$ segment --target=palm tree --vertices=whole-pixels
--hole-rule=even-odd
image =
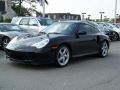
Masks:
[[[44,1],[42,0],[36,0],[41,3]],[[45,3],[48,4],[48,2],[49,1],[45,0]]]
[[[21,3],[24,1],[25,1],[31,4],[32,3],[34,2],[37,3],[39,2],[40,3],[40,7],[41,5],[43,9],[43,17],[45,17],[45,4],[49,5],[47,4],[49,4],[47,0],[23,0],[19,0],[19,4],[20,8],[19,12],[21,16]]]
[[[46,0],[36,0],[41,3],[40,4],[43,8],[43,17],[45,17],[45,2],[48,6],[48,1]]]

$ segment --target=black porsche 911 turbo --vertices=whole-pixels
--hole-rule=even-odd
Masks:
[[[69,62],[71,58],[86,55],[93,54],[97,54],[102,57],[107,57],[110,44],[110,42],[109,37],[104,34],[100,32],[98,28],[88,23],[79,21],[60,21],[62,22],[57,22],[49,26],[45,29],[41,31],[38,35],[39,36],[31,36],[17,37],[12,40],[7,46],[5,50],[8,59],[17,63],[25,63],[36,64],[50,63],[54,63],[57,65],[62,67],[67,65]]]
[[[0,47],[5,48],[6,46],[10,41],[11,40],[15,37],[19,35],[25,34],[29,33],[28,32],[17,25],[8,23],[0,23]]]

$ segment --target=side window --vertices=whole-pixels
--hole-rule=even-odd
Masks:
[[[19,25],[28,25],[29,19],[28,18],[24,18],[20,21]]]
[[[80,24],[79,29],[80,32],[85,31],[87,34],[91,34],[90,26],[86,24]]]
[[[90,26],[90,29],[93,34],[95,33],[99,33],[100,32],[99,29],[92,26]]]
[[[29,25],[32,26],[38,26],[38,23],[36,19],[32,18],[31,20],[30,18]]]
[[[76,33],[77,28],[78,30],[79,24],[71,24],[67,29],[69,34],[74,34],[75,31]]]

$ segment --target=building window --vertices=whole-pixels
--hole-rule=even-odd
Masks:
[[[69,20],[71,20],[71,16],[69,16]]]
[[[76,20],[78,20],[78,16],[76,16]]]
[[[56,15],[54,15],[54,19],[56,19]]]
[[[64,20],[66,19],[66,15],[63,16]]]
[[[74,16],[71,16],[72,21],[74,18]]]
[[[51,15],[48,15],[49,20],[51,17]]]

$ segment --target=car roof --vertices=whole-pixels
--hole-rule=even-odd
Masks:
[[[16,16],[14,17],[13,18],[13,19],[17,19],[28,18],[36,18],[38,20],[53,20],[49,18],[42,18],[41,16],[41,18],[30,16]]]
[[[58,22],[69,23],[83,23],[88,24],[94,26],[94,25],[97,26],[98,24],[96,22],[84,20],[85,21],[75,20],[70,20],[66,21],[60,21]]]
[[[17,17],[13,17],[13,19],[17,19],[28,18],[35,18],[37,17],[27,16],[15,16]]]
[[[70,23],[79,23],[83,21],[77,20],[68,20],[66,21],[57,21],[59,22]]]

